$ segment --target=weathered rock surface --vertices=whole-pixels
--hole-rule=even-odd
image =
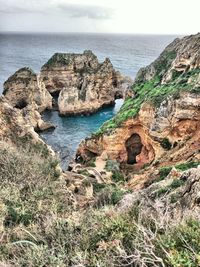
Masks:
[[[6,101],[5,97],[0,97],[0,140],[8,142],[16,146],[32,143],[36,144],[40,144],[44,146],[51,154],[55,154],[54,153],[51,148],[42,141],[39,136],[35,131],[38,126],[38,124],[43,122],[40,115],[34,108],[28,110],[26,107],[23,111],[16,108],[14,108]],[[31,115],[27,114],[31,111]]]
[[[46,109],[51,109],[52,107],[52,98],[49,92],[46,90],[45,85],[37,74],[33,72],[34,71],[29,68],[21,68],[10,77],[8,79],[4,84],[4,89],[3,93],[7,102],[14,107],[21,109],[22,109],[29,105],[33,104],[37,104],[37,106],[40,113]]]
[[[170,98],[167,100],[157,109],[147,103],[143,105],[138,115],[135,119],[130,119],[126,121],[118,128],[110,134],[106,134],[92,138],[87,139],[80,144],[77,155],[82,157],[85,162],[95,156],[99,156],[105,151],[110,159],[116,159],[122,163],[127,163],[131,156],[128,152],[132,153],[132,157],[135,157],[135,161],[136,165],[141,166],[145,164],[159,159],[165,154],[169,153],[177,161],[186,158],[199,148],[200,144],[200,94],[183,93],[179,99],[174,99]],[[176,144],[174,148],[169,151],[162,147],[162,142],[167,137],[171,145]],[[136,137],[136,145],[133,140],[129,142],[130,138]],[[139,143],[141,143],[141,147],[139,151],[136,150]],[[133,151],[129,151],[131,146]]]
[[[166,98],[156,105],[150,101],[143,101],[136,116],[124,119],[122,123],[117,126],[113,127],[112,123],[116,123],[114,117],[107,130],[84,140],[80,145],[77,152],[77,159],[81,160],[84,162],[101,155],[107,154],[108,159],[114,159],[123,164],[128,164],[134,167],[129,171],[133,173],[148,164],[147,174],[144,169],[143,174],[133,175],[133,187],[148,180],[149,174],[149,169],[155,170],[158,166],[169,165],[188,160],[199,160],[200,138],[200,86],[199,82],[200,78],[199,60],[200,54],[200,34],[197,35],[175,40],[172,44],[167,47],[158,59],[149,66],[139,71],[133,86],[133,91],[135,86],[141,86],[141,90],[149,90],[149,86],[152,86],[152,90],[157,87],[159,95],[166,94],[161,90],[167,90],[172,93],[167,94]],[[129,110],[136,108],[130,104],[138,101],[130,103],[124,114],[122,106],[121,117],[125,117]],[[160,86],[150,84],[145,82],[156,78]],[[141,98],[137,98],[140,93],[139,88],[137,93],[130,96],[141,102]],[[174,80],[173,74],[174,72],[179,77]],[[166,84],[165,88],[162,84]]]
[[[123,198],[118,204],[116,208],[118,212],[126,212],[134,206],[139,204],[141,209],[143,209],[150,214],[155,212],[159,212],[164,215],[168,214],[168,216],[174,216],[175,218],[182,217],[189,214],[199,214],[200,208],[200,165],[196,168],[192,168],[183,172],[179,172],[178,175],[174,175],[173,171],[162,181],[154,183],[148,187],[144,189],[134,191],[132,194],[126,194]],[[177,183],[177,186],[171,186]]]
[[[20,69],[10,77],[8,79],[4,84],[4,92],[3,90],[4,99],[9,105],[16,109],[21,110],[21,114],[27,122],[30,125],[37,131],[42,131],[52,128],[56,128],[52,124],[43,121],[41,117],[40,113],[47,109],[52,109],[52,97],[46,89],[44,84],[41,80],[40,77],[29,68]]]
[[[172,43],[168,45],[158,58],[152,63],[148,66],[140,69],[135,80],[136,83],[141,82],[148,81],[157,75],[162,76],[162,83],[167,83],[172,80],[174,75],[186,72],[190,70],[200,68],[200,33],[197,34],[185,37],[181,39],[177,38]]]
[[[114,104],[115,99],[123,96],[125,90],[130,82],[130,80],[126,79],[117,71],[116,72],[108,57],[103,63],[99,63],[97,57],[90,51],[86,51],[82,54],[69,54],[57,53],[42,67],[40,76],[48,91],[53,95],[58,97],[58,110],[61,115],[66,115],[87,114],[92,113],[104,106]]]

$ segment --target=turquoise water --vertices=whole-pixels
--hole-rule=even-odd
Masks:
[[[27,66],[31,67],[34,71],[39,72],[42,65],[56,52],[68,52],[81,53],[85,50],[91,49],[97,56],[101,63],[106,57],[110,58],[115,68],[123,74],[134,78],[138,70],[150,63],[161,53],[165,46],[178,36],[156,35],[138,35],[116,34],[46,34],[0,33],[0,92],[2,91],[3,83],[6,79],[18,69]],[[70,159],[74,157],[76,149],[81,140],[88,136],[93,132],[97,130],[102,123],[111,118],[120,108],[122,101],[118,100],[115,107],[106,108],[91,116],[87,117],[79,117],[67,118],[59,117],[57,112],[46,112],[43,117],[51,122],[58,127],[52,132],[47,132],[42,134],[42,138],[57,151],[58,151],[66,166]]]
[[[74,158],[75,153],[79,143],[83,139],[91,135],[91,132],[95,132],[105,121],[110,119],[117,113],[121,106],[124,100],[120,99],[116,101],[115,106],[105,108],[94,114],[89,116],[65,117],[60,117],[57,112],[52,112],[48,111],[43,114],[43,118],[48,121],[52,122],[56,127],[56,129],[52,131],[48,131],[41,134],[42,138],[48,143],[59,153],[63,163],[63,167],[66,167],[67,163]]]

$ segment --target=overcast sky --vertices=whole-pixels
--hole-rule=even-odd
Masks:
[[[139,33],[172,34],[190,34],[200,32],[200,0],[0,0],[0,31],[23,31],[46,32],[101,32],[124,33]]]

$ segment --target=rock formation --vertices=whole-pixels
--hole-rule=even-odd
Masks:
[[[21,68],[5,81],[4,86],[4,92],[3,90],[4,99],[9,105],[16,109],[21,110],[21,114],[24,116],[25,120],[29,122],[30,125],[34,127],[34,130],[41,131],[55,127],[51,124],[43,121],[41,117],[40,113],[47,109],[52,109],[52,97],[46,89],[44,84],[41,80],[40,77],[29,68]]]
[[[12,144],[12,145],[17,146],[24,144],[24,145],[28,145],[32,143],[34,144],[38,144],[42,146],[46,149],[53,155],[55,154],[52,149],[47,145],[46,145],[35,131],[35,130],[39,128],[50,127],[50,125],[46,125],[46,123],[42,120],[40,115],[34,108],[30,109],[26,108],[23,110],[18,109],[11,106],[4,97],[0,97],[0,140],[5,141]]]
[[[45,110],[46,109],[51,109],[52,107],[52,98],[49,92],[46,90],[45,85],[37,74],[33,72],[34,71],[29,68],[21,68],[10,77],[8,79],[4,84],[4,89],[3,93],[5,97],[5,98],[12,106],[17,108],[22,109],[27,106],[34,103],[37,104],[39,112],[41,112]]]
[[[199,213],[200,209],[200,197],[199,193],[200,185],[200,165],[196,168],[191,168],[185,171],[181,172],[174,169],[166,176],[164,180],[157,182],[152,183],[151,185],[146,188],[134,191],[132,194],[128,194],[118,203],[117,208],[118,212],[122,213],[126,212],[135,206],[140,203],[142,209],[151,214],[155,212],[159,212],[164,215],[167,211],[169,216],[177,218],[186,215],[192,211],[194,213]]]
[[[116,71],[108,58],[101,64],[98,61],[97,57],[90,51],[86,51],[82,54],[71,54],[57,53],[41,68],[41,77],[47,89],[50,93],[58,98],[58,109],[60,114],[63,115],[90,114],[105,106],[114,104],[115,99],[123,96],[124,91],[130,81],[122,77],[120,73]]]
[[[141,169],[144,165],[148,165],[152,168],[160,166],[190,160],[198,161],[200,157],[199,151],[200,143],[200,67],[199,63],[200,51],[200,34],[187,37],[181,39],[177,39],[168,46],[156,61],[149,66],[140,70],[132,87],[133,95],[131,96],[127,95],[125,102],[118,114],[112,119],[104,124],[96,134],[81,143],[77,152],[77,157],[80,161],[85,162],[95,157],[107,154],[108,159],[117,159],[117,161],[129,168],[133,165],[133,170]],[[148,175],[143,175],[145,181]]]
[[[71,171],[62,172],[54,153],[39,137],[35,130],[41,130],[49,126],[41,118],[40,112],[45,109],[51,107],[51,97],[42,84],[30,70],[24,69],[5,83],[4,96],[0,97],[0,209],[1,257],[0,266],[7,266],[46,266],[187,266],[199,266],[200,192],[200,91],[199,47],[200,43],[199,34],[174,41],[153,64],[139,72],[133,87],[126,92],[126,100],[119,113],[111,120],[104,124],[98,132],[81,143],[76,157],[85,164],[71,164]],[[107,81],[97,81],[103,86]],[[59,93],[66,92],[64,87]],[[85,80],[87,75],[83,75]]]
[[[123,77],[117,70],[116,72],[108,57],[103,63],[99,63],[97,57],[90,51],[86,51],[82,54],[73,54],[55,53],[41,69],[41,73],[38,75],[29,68],[21,68],[8,79],[4,84],[4,89],[3,93],[7,101],[14,107],[21,109],[33,104],[37,104],[37,109],[40,113],[46,109],[55,109],[59,110],[60,115],[66,115],[89,114],[95,112],[104,106],[113,105],[116,98],[122,98],[128,88],[131,81],[128,77]]]

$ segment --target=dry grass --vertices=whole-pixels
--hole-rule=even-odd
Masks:
[[[134,266],[143,267],[156,266],[195,267],[200,265],[200,224],[198,219],[181,219],[172,220],[167,209],[164,214],[157,211],[152,217],[147,210],[143,211],[139,206],[123,214],[117,213],[112,204],[104,204],[97,208],[90,208],[74,212],[73,203],[73,196],[68,190],[64,181],[57,171],[57,161],[50,156],[46,156],[30,147],[14,149],[1,141],[0,146],[0,180],[1,184],[0,193],[0,266],[33,267],[55,267],[76,266],[95,267]]]

